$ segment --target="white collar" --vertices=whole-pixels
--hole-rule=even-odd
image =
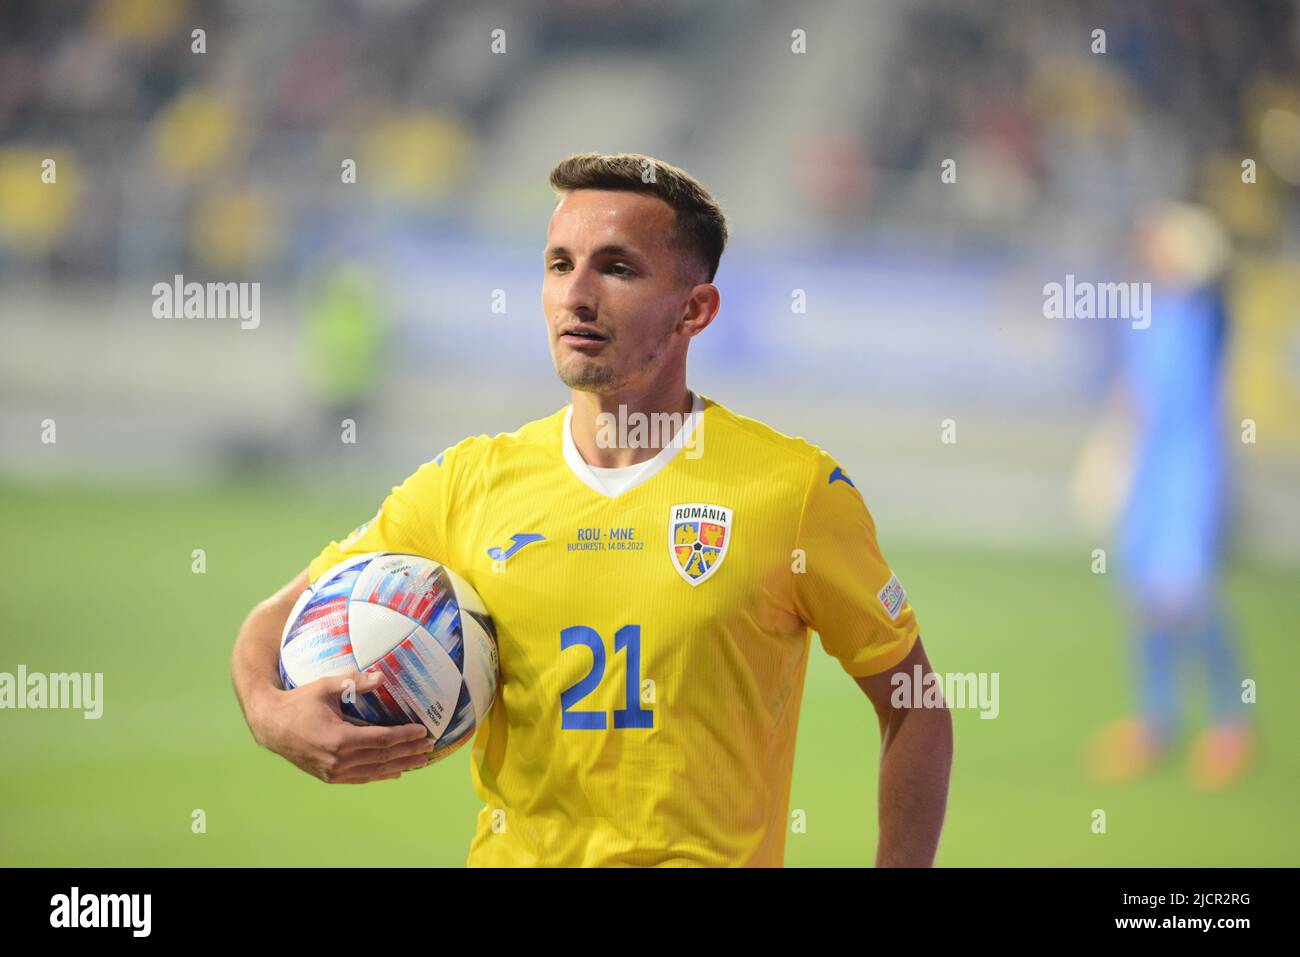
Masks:
[[[703,415],[704,405],[699,393],[692,393],[692,409],[682,425],[679,440],[670,441],[652,458],[642,463],[637,463],[641,470],[620,490],[622,494],[646,482],[669,464],[683,446],[690,444],[696,428]],[[607,498],[615,498],[583,458],[577,448],[572,436],[571,424],[573,408],[571,403],[566,407],[562,427],[562,448],[564,460],[574,474],[588,487]]]

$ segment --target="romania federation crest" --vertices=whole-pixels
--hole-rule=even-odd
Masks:
[[[675,569],[692,586],[697,585],[712,575],[725,558],[732,536],[732,509],[706,504],[685,504],[671,506],[669,521],[669,552]]]

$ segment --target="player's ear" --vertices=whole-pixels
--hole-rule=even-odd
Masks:
[[[720,293],[717,287],[710,283],[703,283],[693,287],[684,306],[680,326],[685,335],[692,336],[697,335],[710,325],[720,309]]]

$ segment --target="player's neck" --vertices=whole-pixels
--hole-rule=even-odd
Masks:
[[[602,394],[573,390],[572,434],[575,446],[587,464],[599,468],[627,467],[651,459],[674,439],[675,429],[649,426],[665,421],[683,423],[692,410],[694,397],[686,388],[684,382],[675,382],[670,386],[637,393]],[[677,417],[667,420],[653,418],[666,413]],[[638,429],[637,422],[645,423]]]

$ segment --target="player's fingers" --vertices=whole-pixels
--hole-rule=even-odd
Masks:
[[[424,725],[416,723],[394,726],[358,726],[346,724],[336,732],[338,736],[339,753],[349,753],[357,750],[389,748],[427,738],[428,732]]]
[[[429,756],[426,754],[375,763],[353,766],[332,773],[331,778],[345,778],[349,781],[355,778],[370,780],[378,780],[395,774],[423,767],[429,763]]]
[[[370,672],[352,671],[345,674],[324,677],[313,683],[319,694],[333,701],[341,701],[345,696],[366,693],[374,690],[383,680],[382,671]]]
[[[427,758],[437,746],[433,739],[427,737],[420,740],[400,744],[385,748],[367,748],[355,750],[341,756],[337,765],[339,769],[376,764],[408,758],[423,757]]]
[[[342,674],[326,676],[302,686],[301,690],[308,692],[329,703],[337,714],[340,710],[342,701],[350,699],[354,700],[357,695],[373,691],[382,681],[382,672],[371,673],[356,671],[350,671]]]

